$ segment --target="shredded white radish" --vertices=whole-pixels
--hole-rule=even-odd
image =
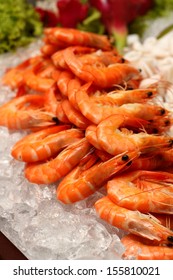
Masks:
[[[136,67],[142,70],[141,75],[142,73],[143,79],[140,85],[141,88],[145,88],[154,83],[158,83],[159,94],[154,101],[157,104],[162,106],[166,109],[170,111],[170,115],[173,115],[173,31],[159,39],[157,39],[154,37],[149,37],[142,43],[138,35],[129,35],[127,41],[127,46],[124,50],[124,57],[132,63]],[[173,135],[173,128],[171,127],[168,134]]]
[[[160,39],[152,37],[147,38],[142,44],[138,35],[129,35],[127,41],[127,46],[124,51],[124,57],[134,64],[137,68],[141,68],[144,79],[151,79],[157,80],[159,79],[168,81],[173,83],[173,32],[171,32],[166,35]]]

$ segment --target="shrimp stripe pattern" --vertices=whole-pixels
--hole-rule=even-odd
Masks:
[[[119,206],[112,202],[109,198],[105,196],[97,201],[95,204],[95,208],[96,210],[99,214],[100,218],[107,221],[114,226],[134,234],[138,236],[146,237],[150,240],[158,242],[161,244],[168,244],[169,242],[170,237],[172,237],[173,239],[173,235],[172,231],[163,226],[155,219],[148,215],[140,213],[139,211],[133,211]]]
[[[127,168],[133,159],[139,156],[139,153],[133,152],[127,155],[125,154],[121,154],[110,159],[110,160],[103,162],[99,162],[94,165],[88,169],[83,171],[83,166],[79,166],[66,176],[60,183],[57,189],[57,198],[65,203],[71,203],[85,198],[93,193],[104,185],[106,181],[121,170]]]
[[[62,126],[57,126],[52,128],[48,128],[28,135],[14,145],[11,152],[12,156],[18,160],[26,162],[34,162],[49,159],[49,158],[54,156],[64,148],[76,141],[74,140],[82,139],[84,136],[83,132],[79,129],[69,129],[72,127],[68,125],[60,125]]]
[[[124,175],[118,176],[112,180],[107,183],[107,191],[108,195],[113,202],[120,206],[125,207],[132,210],[138,210],[141,212],[146,213],[151,212],[158,213],[173,214],[173,175],[169,173],[165,172],[151,171],[140,171],[128,172]]]
[[[33,183],[42,184],[50,184],[55,182],[62,178],[64,176],[68,174],[75,166],[79,164],[80,160],[93,148],[85,138],[84,138],[76,140],[74,138],[74,143],[70,145],[66,148],[61,151],[56,157],[51,159],[48,161],[41,161],[37,163],[28,163],[25,168],[25,175],[28,180]]]

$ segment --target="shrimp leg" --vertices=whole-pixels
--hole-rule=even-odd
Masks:
[[[148,239],[160,244],[168,244],[173,243],[173,232],[160,224],[158,220],[154,218],[149,215],[143,214],[138,211],[132,211],[117,205],[110,200],[107,196],[106,196],[95,202],[95,208],[101,218],[114,226],[134,234]]]
[[[73,143],[77,140],[83,138],[84,136],[83,132],[79,129],[69,129],[72,127],[68,125],[62,125],[53,128],[49,128],[28,135],[14,145],[11,152],[12,156],[18,160],[26,162],[35,162],[48,159],[55,156],[64,148]]]
[[[84,199],[93,193],[100,188],[115,174],[129,167],[133,159],[139,156],[139,153],[134,152],[127,154],[123,153],[117,156],[116,156],[105,162],[99,162],[94,165],[88,169],[83,171],[83,166],[78,166],[61,181],[57,189],[57,198],[64,203],[72,203]]]
[[[43,126],[52,125],[56,123],[55,116],[52,114],[43,110],[44,108],[44,97],[40,95],[28,95],[22,96],[14,99],[6,103],[0,107],[0,125],[8,127],[10,129],[25,129],[33,127],[38,127]]]
[[[171,138],[164,135],[159,135],[149,134],[145,132],[134,133],[130,130],[127,129],[129,126],[134,128],[137,127],[142,127],[143,122],[145,126],[144,120],[131,117],[127,115],[120,115],[112,115],[110,116],[99,124],[96,131],[98,141],[101,147],[107,152],[113,155],[115,155],[124,151],[128,151],[139,150],[144,153],[147,152],[154,151],[158,149],[158,147],[167,148],[172,146],[173,142]]]
[[[173,214],[173,175],[167,172],[155,171],[146,171],[138,170],[140,171],[129,172],[116,177],[112,180],[107,183],[107,192],[108,196],[113,202],[122,207],[127,208],[131,210],[137,210],[146,213],[150,212],[161,213]]]
[[[116,105],[116,102],[110,102],[105,95],[105,99],[101,98],[93,97],[93,90],[92,83],[87,83],[78,88],[78,89],[75,93],[75,100],[79,109],[80,109],[81,113],[93,123],[98,125],[101,121],[114,114],[122,114],[146,120],[152,122],[167,116],[168,112],[163,108],[159,106],[149,104],[137,103],[130,103],[124,104],[120,106]],[[169,120],[164,120],[167,121]]]
[[[70,172],[75,166],[79,164],[79,163],[84,156],[89,153],[91,149],[94,149],[92,147],[85,138],[84,138],[76,140],[74,138],[74,143],[70,145],[59,153],[56,157],[47,161],[42,161],[34,163],[28,163],[25,168],[25,176],[27,180],[33,183],[42,184],[49,184],[53,183],[57,181]]]
[[[140,74],[140,71],[131,65],[127,63],[119,63],[111,64],[107,66],[103,64],[98,66],[97,63],[93,64],[93,65],[85,63],[78,59],[78,58],[75,54],[75,49],[71,47],[72,48],[66,48],[64,51],[64,57],[67,64],[71,71],[78,77],[82,80],[86,81],[87,82],[92,82],[93,84],[98,86],[102,88],[108,88],[114,85],[118,85],[128,81],[135,78],[139,78]]]
[[[173,260],[173,249],[170,247],[154,245],[151,243],[147,244],[143,243],[146,241],[144,239],[139,237],[132,234],[131,234],[124,236],[121,240],[122,243],[125,247],[125,252],[124,252],[122,257],[125,259],[129,259],[146,260]]]

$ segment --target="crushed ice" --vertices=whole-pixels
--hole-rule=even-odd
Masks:
[[[64,205],[56,200],[56,185],[49,185],[39,186],[28,182],[23,176],[24,163],[18,162],[11,157],[10,152],[12,146],[27,133],[18,131],[10,132],[4,127],[0,127],[0,230],[25,254],[28,259],[120,259],[123,252],[123,248],[118,236],[118,230],[113,228],[98,218],[93,207],[94,201],[102,195],[98,192],[95,196],[73,205]],[[5,54],[0,56],[0,78],[6,69],[16,65],[28,58],[38,54],[42,43],[40,39],[26,48],[19,48],[16,53]],[[7,87],[1,85],[0,104],[4,103],[11,99],[15,94]]]
[[[123,251],[123,248],[117,235],[117,229],[111,229],[111,227],[98,219],[92,206],[96,196],[81,202],[74,205],[64,205],[56,200],[55,190],[57,185],[49,185],[39,186],[28,182],[24,177],[23,172],[24,164],[16,161],[10,156],[10,147],[18,140],[22,137],[22,133],[16,132],[10,134],[6,128],[0,128],[0,185],[0,230],[30,259],[120,259]],[[97,196],[98,198],[102,195],[98,192]]]

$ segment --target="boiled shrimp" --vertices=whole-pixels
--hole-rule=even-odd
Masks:
[[[59,121],[65,123],[70,124],[70,122],[68,118],[67,117],[66,113],[63,108],[62,105],[63,100],[64,102],[64,98],[59,91],[60,90],[56,87],[58,86],[54,86],[52,87],[44,93],[45,101],[45,109],[49,112],[53,113],[55,115],[54,120],[56,120],[57,123]]]
[[[94,149],[92,147],[84,137],[83,139],[77,140],[74,139],[74,143],[70,145],[59,153],[56,157],[45,162],[29,163],[26,165],[25,170],[25,176],[30,182],[40,184],[49,184],[53,183],[57,181],[70,172],[75,166],[79,164],[80,160],[88,153],[89,153],[91,149]]]
[[[144,120],[130,117],[125,115],[112,115],[98,124],[96,132],[98,141],[101,147],[107,152],[113,155],[115,155],[124,151],[128,151],[139,150],[144,153],[145,152],[150,152],[158,149],[158,147],[163,148],[172,147],[173,141],[171,138],[164,135],[160,135],[148,134],[145,132],[134,133],[127,129],[129,124],[132,127],[139,127],[144,124]]]
[[[68,95],[68,84],[70,80],[74,78],[74,76],[71,72],[67,71],[62,71],[57,81],[57,85],[61,93],[64,97],[67,97]]]
[[[165,149],[163,152],[163,156],[161,153],[160,148],[159,146],[158,149],[155,147],[155,154],[153,150],[153,152],[152,155],[147,154],[147,156],[143,155],[144,156],[141,155],[140,157],[133,161],[132,166],[131,164],[130,170],[137,170],[141,169],[148,170],[153,170],[161,167],[166,164],[167,167],[171,167],[173,164],[172,159],[173,158],[169,156],[170,160],[169,160],[166,158],[168,154]],[[85,131],[85,136],[90,143],[97,149],[101,151],[103,151],[103,149],[101,145],[99,143],[97,136],[97,126],[93,124],[88,126],[87,127]],[[169,152],[170,150],[170,148],[172,147],[168,147]],[[165,153],[167,154],[164,155],[164,152]],[[106,151],[103,152],[106,153]],[[148,127],[147,130],[148,132]]]
[[[121,239],[121,241],[125,248],[125,253],[124,251],[122,258],[127,259],[133,260],[131,259],[140,260],[173,260],[173,248],[165,246],[155,246],[150,242],[151,243],[147,242],[146,244],[146,240],[138,236],[132,235],[134,234],[130,234],[125,236]]]
[[[32,133],[26,136],[21,140],[16,143],[12,148],[12,149],[11,153],[14,158],[20,161],[29,162],[35,162],[48,159],[57,155],[61,150],[74,142],[79,139],[83,138],[84,136],[83,132],[81,130],[77,129],[69,129],[72,127],[69,125],[59,125],[61,126],[56,126],[52,128],[48,128],[40,131],[38,132]]]
[[[53,45],[49,43],[45,44],[40,48],[42,49],[40,49],[42,53],[45,57],[49,57],[53,55],[53,54],[59,50],[59,47],[55,45]]]
[[[101,158],[99,159],[103,162],[107,161],[113,157],[113,156],[102,150],[96,149],[95,150],[95,154],[99,157],[97,158]],[[128,168],[129,170],[129,167]]]
[[[100,150],[102,150],[102,148],[99,143],[97,137],[96,133],[97,127],[96,125],[90,125],[86,128],[85,132],[85,136],[86,138],[89,142],[90,143],[97,149]]]
[[[57,106],[56,115],[59,121],[63,123],[70,124],[71,124],[71,123],[68,117],[67,118],[67,113],[63,107],[62,104],[63,106],[63,101],[65,100],[61,100],[58,104]]]
[[[68,86],[68,98],[70,102],[73,106],[75,109],[79,110],[79,108],[76,101],[76,92],[80,89],[82,85],[82,81],[76,77],[75,77],[69,81]]]
[[[108,51],[96,50],[96,49],[83,46],[77,46],[71,47],[68,48],[72,49],[75,54],[80,62],[84,64],[96,64],[101,66],[102,65],[109,66],[107,65],[118,63],[125,63],[126,61],[123,57],[119,55],[114,51]],[[54,64],[57,68],[69,69],[69,68],[66,62],[64,54],[64,49],[62,50],[60,50],[53,54],[51,58]]]
[[[140,158],[135,159],[129,169],[129,171],[142,170],[161,170],[167,169],[173,166],[173,157],[171,156],[172,154],[172,150],[171,148],[167,150],[163,148],[162,152],[158,146],[158,150],[157,150],[151,154],[144,154],[139,157]]]
[[[101,219],[105,220],[112,225],[119,228],[131,233],[145,238],[151,240],[156,243],[163,244],[168,244],[173,243],[173,232],[160,224],[160,222],[155,218],[149,215],[141,213],[138,211],[132,211],[117,205],[111,200],[106,196],[98,200],[95,204],[95,208]]]
[[[127,81],[134,78],[139,78],[140,74],[140,71],[134,67],[127,63],[118,63],[112,64],[108,66],[102,65],[97,66],[97,63],[93,65],[87,64],[83,64],[82,61],[78,60],[77,56],[75,56],[74,52],[74,48],[66,48],[64,51],[64,57],[66,62],[68,66],[75,75],[81,79],[87,82],[91,82],[96,85],[102,88],[110,87],[116,84],[121,84],[125,82],[123,81]]]
[[[52,79],[53,79],[57,82],[62,71],[58,69],[56,69],[56,70],[52,72],[51,77],[52,75]]]
[[[41,56],[37,55],[39,56],[37,56],[27,59],[21,63],[19,64],[15,67],[10,68],[4,75],[2,79],[3,84],[10,86],[13,90],[14,89],[18,87],[23,84],[23,75],[26,69],[27,69],[36,63],[37,63],[42,60]]]
[[[65,70],[63,69],[68,70],[69,70],[69,68],[68,64],[67,64],[65,59],[64,52],[65,49],[61,49],[63,50],[60,50],[53,54],[51,57],[53,63],[58,69]],[[73,49],[73,50],[78,57],[79,58],[83,55],[87,53],[91,53],[95,51],[95,49],[87,47],[78,46],[74,46]]]
[[[112,180],[107,183],[107,192],[108,196],[113,202],[119,206],[124,207],[131,210],[138,210],[141,212],[146,213],[150,212],[161,213],[173,214],[173,175],[167,172],[157,171],[149,171],[137,170],[139,171],[128,172],[119,176]]]
[[[75,93],[75,99],[78,107],[84,116],[89,119],[89,120],[95,124],[97,124],[109,116],[115,114],[126,114],[143,119],[151,121],[155,120],[155,126],[157,122],[157,119],[160,119],[168,115],[168,111],[163,108],[160,106],[153,105],[149,104],[131,103],[125,104],[121,106],[118,106],[109,102],[106,102],[103,97],[99,102],[99,97],[97,100],[97,97],[93,97],[91,94],[93,91],[93,89],[90,82],[78,88],[78,89]]]
[[[69,45],[61,41],[56,39],[55,36],[54,36],[50,33],[50,29],[48,30],[49,29],[44,29],[44,36],[43,40],[46,46],[47,45],[51,45],[57,47],[58,50],[60,50],[65,48]]]
[[[112,50],[113,51],[104,51],[100,50],[94,51],[94,50],[90,52],[92,53],[82,54],[83,55],[79,56],[79,60],[84,64],[88,64],[92,65],[95,64],[99,66],[103,65],[108,66],[112,64],[119,63],[127,63],[127,61],[120,55],[116,52]]]
[[[36,73],[38,77],[47,79],[51,79],[56,80],[54,79],[55,75],[57,75],[57,71],[56,67],[52,64],[48,65],[44,68],[46,69],[41,69],[43,70],[39,71],[39,73]],[[55,72],[56,74],[54,74]],[[45,93],[45,90],[44,91]]]
[[[109,179],[114,175],[120,171],[127,168],[131,163],[133,159],[139,156],[139,153],[134,152],[127,154],[123,153],[105,162],[99,162],[95,164],[87,170],[83,170],[83,166],[78,166],[67,175],[60,183],[57,189],[57,198],[64,203],[73,203],[80,200],[84,199],[93,193],[104,185],[107,181]]]
[[[51,58],[53,63],[59,71],[60,70],[69,70],[69,68],[65,60],[63,55],[64,51],[64,49],[60,50],[59,50],[52,55]]]
[[[24,83],[31,89],[35,90],[39,92],[44,92],[50,88],[55,84],[55,82],[53,78],[44,78],[40,77],[34,73],[33,69],[28,69],[28,70],[24,72],[23,77]],[[51,69],[52,71],[52,68]]]
[[[46,111],[50,112],[56,116],[57,109],[58,105],[62,100],[62,97],[59,91],[59,90],[55,84],[54,86],[50,88],[46,91],[45,90],[44,97],[44,106],[46,110]]]
[[[33,127],[38,127],[51,125],[55,124],[54,117],[54,115],[48,112],[44,111],[43,112],[44,106],[44,97],[39,95],[25,95],[20,97],[19,97],[12,100],[6,103],[0,107],[0,125],[8,127],[10,129],[25,129]]]
[[[155,88],[147,88],[143,89],[125,90],[118,90],[112,91],[106,94],[99,97],[97,97],[98,102],[101,102],[103,99],[103,101],[111,104],[116,104],[114,105],[120,106],[124,104],[131,103],[143,103],[148,101],[152,98],[154,98],[157,94],[157,89]]]
[[[46,28],[45,31],[44,31],[46,35],[50,35],[55,39],[53,43],[57,42],[57,45],[62,42],[68,46],[75,45],[83,46],[87,46],[105,50],[111,50],[112,48],[107,36],[103,35],[96,34],[89,32],[81,31],[76,29],[68,28],[55,27],[53,28]]]
[[[88,119],[83,116],[80,111],[76,110],[71,104],[68,99],[64,99],[66,100],[62,101],[62,108],[64,112],[66,112],[68,120],[77,127],[83,129],[87,128],[91,123]]]

